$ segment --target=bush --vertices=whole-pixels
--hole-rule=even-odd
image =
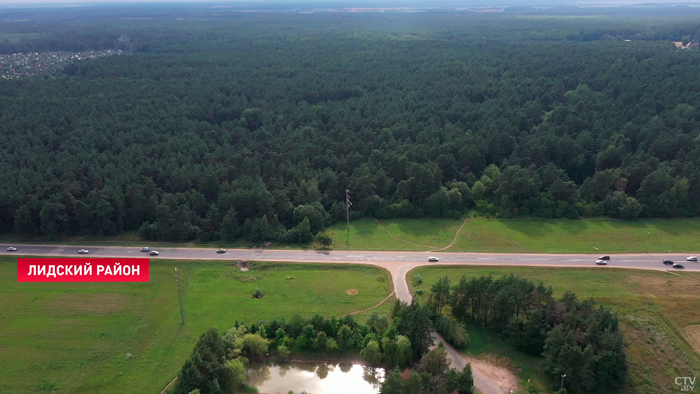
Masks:
[[[278,346],[277,349],[279,355],[282,361],[286,361],[289,359],[291,351],[284,345],[280,345],[282,346]]]
[[[264,294],[261,289],[256,289],[253,294],[253,297],[257,299],[261,299],[264,295]]]
[[[328,235],[324,233],[319,232],[316,236],[316,241],[323,247],[321,248],[326,248],[332,244],[332,238]]]
[[[416,286],[417,286],[423,283],[423,279],[421,275],[417,274],[413,276],[413,285]]]

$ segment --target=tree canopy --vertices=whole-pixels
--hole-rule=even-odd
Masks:
[[[207,21],[128,21],[107,18],[99,22],[79,21],[72,27],[48,21],[31,25],[5,23],[1,29],[22,39],[0,43],[0,52],[122,47],[130,53],[76,62],[50,79],[0,81],[0,167],[4,175],[0,192],[0,232],[26,235],[113,234],[136,229],[144,239],[178,241],[246,238],[251,241],[310,242],[321,228],[344,218],[346,189],[351,191],[352,217],[458,217],[473,207],[484,214],[506,217],[525,215],[545,218],[607,215],[620,218],[694,216],[700,214],[700,128],[698,124],[700,50],[678,50],[667,40],[696,39],[699,24],[692,17],[649,20],[623,17],[601,28],[600,19],[527,18],[515,10],[496,17],[469,13],[366,15],[227,15]]]

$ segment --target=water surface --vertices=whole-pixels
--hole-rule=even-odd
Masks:
[[[287,394],[291,389],[295,392],[305,391],[311,394],[377,394],[384,377],[384,370],[380,368],[371,368],[360,365],[344,364],[346,365],[331,364],[295,363],[278,365],[258,364],[251,364],[247,373],[247,384],[257,388],[261,394]]]

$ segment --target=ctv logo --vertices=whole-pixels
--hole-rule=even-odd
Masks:
[[[696,377],[690,378],[692,377],[676,377],[675,380],[675,384],[680,387],[680,391],[685,392],[689,392],[693,391],[696,379]]]

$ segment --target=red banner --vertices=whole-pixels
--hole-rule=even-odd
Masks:
[[[17,282],[149,282],[149,260],[145,258],[19,258],[17,264]]]

